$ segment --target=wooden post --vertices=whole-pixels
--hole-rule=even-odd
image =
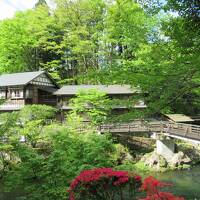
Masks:
[[[5,92],[5,99],[8,99],[8,87],[6,87]]]
[[[38,104],[38,88],[35,86],[33,86],[33,104]]]

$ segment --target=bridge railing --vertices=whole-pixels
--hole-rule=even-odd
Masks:
[[[200,140],[200,126],[188,124],[175,123],[170,125],[168,131],[166,131],[167,133],[176,135],[181,136],[187,138],[196,139]]]
[[[112,132],[147,132],[151,131],[154,132],[162,131],[163,127],[164,126],[160,123],[156,123],[158,122],[154,123],[133,123],[127,124],[129,123],[119,124],[113,124],[101,125],[99,128],[100,131],[103,132],[109,131]]]
[[[122,133],[125,132],[161,132],[166,133],[173,136],[174,135],[180,136],[182,137],[189,138],[193,139],[200,140],[200,126],[195,125],[178,123],[174,123],[162,121],[163,122],[151,122],[143,123],[139,122],[135,123],[113,124],[101,125],[99,129],[101,133],[102,132]]]

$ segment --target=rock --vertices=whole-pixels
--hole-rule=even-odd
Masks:
[[[159,155],[154,151],[153,153],[145,155],[141,160],[142,161],[146,164],[145,165],[156,169],[157,172],[158,170],[159,172],[160,168],[167,167],[167,162],[165,158]]]
[[[141,158],[141,162],[143,162],[146,166],[150,167],[153,171],[165,171],[171,169],[181,169],[188,168],[191,166],[193,159],[192,161],[192,156],[191,159],[188,155],[190,154],[185,154],[184,152],[180,151],[179,152],[174,154],[170,160],[167,160],[162,156],[156,153],[156,151],[154,151],[154,152],[146,154]],[[198,157],[197,155],[194,156]]]
[[[174,168],[175,167],[177,167],[184,164],[189,164],[191,161],[191,159],[181,151],[175,154],[174,155],[170,161],[169,160],[169,165]]]
[[[148,153],[143,156],[142,157],[140,161],[145,162],[147,159],[152,153]]]
[[[165,158],[161,156],[159,156],[159,166],[162,167],[167,167],[168,164]]]
[[[2,151],[0,151],[0,158],[1,156],[0,163],[0,171],[4,169],[5,167],[6,166],[7,166],[19,163],[20,162],[22,161],[15,155],[11,153],[7,153]]]
[[[121,164],[128,161],[130,162],[134,160],[132,155],[129,153],[128,149],[124,147],[124,146],[120,144],[116,144],[115,146],[116,150],[116,152],[114,156],[114,159],[118,162],[116,163]]]
[[[133,161],[134,160],[132,155],[128,152],[125,154],[124,161]]]

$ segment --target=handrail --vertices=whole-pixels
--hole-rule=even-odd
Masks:
[[[165,133],[169,135],[176,135],[181,136],[187,138],[192,138],[198,140],[200,140],[200,126],[196,125],[189,124],[175,123],[170,122],[166,121],[161,121],[163,122],[148,122],[144,123],[140,122],[120,124],[113,124],[101,125],[99,128],[100,132],[107,132],[105,131],[114,132],[160,132]]]

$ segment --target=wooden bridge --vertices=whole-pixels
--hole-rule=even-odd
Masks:
[[[167,136],[174,138],[182,139],[187,140],[191,140],[195,141],[200,142],[200,126],[196,125],[187,124],[179,123],[173,123],[165,121],[166,122],[142,122],[138,121],[138,122],[119,124],[112,124],[102,125],[99,127],[99,131],[103,133],[105,132],[116,133],[128,133],[143,132],[160,133]]]

